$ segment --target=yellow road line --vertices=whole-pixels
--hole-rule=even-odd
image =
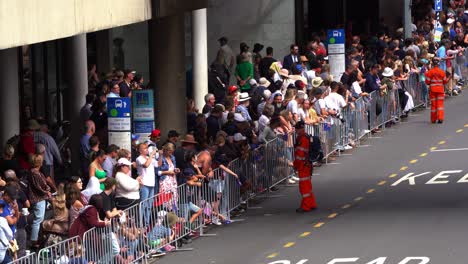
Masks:
[[[430,150],[432,150],[432,151],[437,149],[437,147],[431,147]]]
[[[390,175],[389,174],[389,178],[394,178],[398,176],[399,175],[394,173]]]
[[[309,236],[311,233],[312,232],[306,232],[302,233],[299,237],[301,237],[301,238]]]
[[[441,145],[446,143],[446,141],[441,141],[437,144]]]
[[[413,164],[417,163],[419,161],[416,159],[412,160],[411,159],[410,163]]]
[[[380,186],[387,184],[386,183],[386,181],[381,181],[377,184]]]
[[[400,171],[404,171],[408,169],[408,167],[406,166],[404,166],[400,168]]]
[[[273,253],[269,255],[266,257],[270,259],[277,257],[279,254],[277,253]]]
[[[347,205],[342,206],[342,209],[346,209],[351,207],[351,205],[349,204],[345,204]]]
[[[420,154],[420,157],[424,157],[428,155],[428,153],[424,153]]]
[[[365,193],[368,193],[369,194],[374,192],[376,190],[374,189],[370,189]]]
[[[460,129],[455,132],[460,133],[461,133],[465,130],[462,129]]]
[[[328,218],[331,219],[335,218],[338,214],[337,213],[333,213],[329,215]]]
[[[363,197],[358,197],[353,200],[355,201],[357,201],[355,202],[363,200],[365,198]]]
[[[312,227],[316,228],[319,228],[325,224],[324,222],[320,222],[316,224]]]
[[[284,247],[284,248],[288,248],[294,246],[295,244],[295,242],[289,242],[285,244]]]

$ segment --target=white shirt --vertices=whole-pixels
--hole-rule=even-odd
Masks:
[[[7,222],[6,218],[2,217],[0,217],[0,241],[1,239],[0,248],[0,260],[3,261],[6,252],[8,248],[9,242],[13,239],[13,235],[12,231]]]
[[[342,110],[340,109],[346,106],[346,103],[343,97],[337,93],[332,92],[325,98],[325,102],[328,109],[333,109],[337,111],[338,111]]]
[[[310,70],[306,71],[303,71],[302,75],[306,78],[308,82],[306,84],[307,90],[309,90],[313,89],[312,82],[313,79],[316,78],[316,75],[314,70]]]
[[[157,165],[157,161],[153,159],[149,166],[145,169],[144,165],[149,157],[145,157],[140,155],[136,160],[138,175],[142,177],[142,181],[144,186],[154,187],[155,185],[155,176],[156,178],[155,172],[155,168]]]
[[[287,108],[290,112],[291,111],[292,114],[298,114],[298,104],[296,100],[292,100],[288,103]]]
[[[259,134],[262,133],[266,126],[268,126],[270,124],[270,120],[267,116],[263,115],[261,115],[258,121],[258,126]]]
[[[85,197],[88,201],[92,195],[96,194],[100,194],[102,191],[100,188],[100,183],[97,177],[91,177],[88,182],[86,189],[81,192]]]
[[[301,120],[305,122],[307,117],[309,116],[309,115],[308,111],[303,111],[305,110],[301,107],[302,108],[299,108],[298,112],[299,120]]]
[[[122,172],[117,172],[115,177],[117,182],[116,191],[116,197],[122,197],[127,199],[136,200],[140,198],[139,192],[140,186],[138,182],[138,181],[127,175]]]

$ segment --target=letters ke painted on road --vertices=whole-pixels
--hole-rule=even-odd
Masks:
[[[426,172],[421,173],[417,174],[412,172],[405,175],[393,183],[391,186],[397,186],[403,184],[413,185],[420,184],[426,184],[430,185],[435,184],[447,184],[451,182],[462,183],[468,183],[468,173],[462,174],[465,173],[461,170],[448,170],[446,171],[442,171],[438,173]],[[428,175],[433,177],[428,180]]]
[[[359,262],[357,261],[361,259],[359,258],[355,257],[351,258],[335,258],[325,264],[353,263],[358,264],[393,264],[394,262],[391,263],[387,261],[387,257],[381,257],[365,262]],[[397,263],[400,264],[427,264],[431,261],[429,257],[407,257]],[[271,264],[308,264],[309,259],[303,259],[297,262],[296,262],[288,260],[279,260],[272,262],[268,263]],[[309,263],[312,263],[312,259],[311,262]]]

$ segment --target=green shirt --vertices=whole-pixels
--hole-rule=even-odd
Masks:
[[[238,76],[243,80],[247,80],[246,83],[242,86],[240,87],[242,91],[246,91],[250,90],[251,87],[250,87],[249,80],[251,79],[253,78],[254,72],[253,64],[249,63],[251,62],[246,61],[239,64],[237,64],[235,72],[236,76]],[[247,81],[248,77],[250,77],[250,79],[248,80]]]

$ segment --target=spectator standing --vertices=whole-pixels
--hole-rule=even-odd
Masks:
[[[104,170],[102,166],[104,162],[106,159],[106,154],[103,150],[99,150],[93,154],[91,158],[93,160],[89,166],[89,179],[91,182],[91,178],[96,177],[99,182],[101,191],[105,190],[104,189],[104,181],[106,180],[107,174],[105,170]]]
[[[167,143],[173,144],[176,149],[179,140],[180,134],[175,130],[171,130],[168,132],[167,139],[167,140],[163,145]]]
[[[228,38],[223,36],[224,37],[219,38],[218,41],[220,45],[220,47],[218,51],[218,57],[221,52],[224,58],[224,62],[226,67],[229,71],[231,73],[233,72],[234,62],[235,64],[235,59],[234,54],[231,48],[228,44]]]
[[[294,44],[293,43],[290,47],[290,54],[286,55],[283,60],[283,69],[287,69],[290,73],[292,69],[294,63],[300,63],[299,58],[300,60],[299,53],[299,49],[298,45]]]
[[[31,169],[28,175],[29,200],[33,206],[32,208],[33,216],[33,221],[31,227],[31,232],[30,239],[32,248],[36,248],[39,246],[38,241],[38,237],[39,233],[40,225],[44,219],[45,212],[46,206],[46,200],[51,198],[50,188],[47,184],[46,178],[44,174],[40,172],[40,169],[43,164],[43,157],[37,154],[32,156],[31,163]]]
[[[61,154],[55,141],[48,133],[48,128],[47,124],[40,125],[40,129],[34,132],[34,140],[35,144],[43,144],[45,147],[44,160],[45,164],[43,166],[44,172],[46,176],[50,176],[54,180],[54,158],[61,166],[62,162]]]
[[[187,134],[181,142],[181,146],[176,148],[174,154],[176,161],[176,163],[182,172],[187,166],[187,165],[185,161],[185,154],[189,151],[195,151],[197,143],[195,140],[194,136],[190,134]],[[180,180],[179,183],[180,185]]]
[[[96,95],[92,93],[88,93],[86,96],[85,104],[80,110],[80,118],[83,123],[89,119],[92,113],[91,109],[92,105],[96,98]]]
[[[20,135],[20,141],[19,139],[18,149],[19,163],[22,169],[29,170],[31,167],[30,161],[35,152],[34,135],[34,131],[41,129],[39,124],[36,120],[32,119],[30,121],[29,119],[25,128]]]
[[[20,166],[17,159],[14,159],[15,154],[15,150],[13,146],[9,144],[6,144],[3,150],[3,158],[0,162],[0,176],[3,176],[6,171],[8,170],[12,170],[16,173],[19,173]]]
[[[276,60],[277,59],[273,58],[273,51],[274,51],[272,47],[267,47],[266,52],[266,56],[261,59],[259,67],[260,71],[260,76],[265,78],[269,78],[270,76],[270,67]]]
[[[9,226],[8,225],[7,221],[4,217],[0,217],[0,261],[2,261],[2,263],[10,263],[12,260],[10,256],[7,253],[9,246],[10,242],[13,238],[13,234]],[[0,214],[3,214],[4,209],[6,205],[4,201],[0,202]]]
[[[113,172],[115,166],[117,162],[117,160],[118,152],[120,148],[114,144],[112,144],[108,146],[106,150],[106,158],[104,162],[102,163],[102,167],[106,173],[107,177],[112,177],[114,173]]]
[[[115,203],[118,210],[124,210],[137,204],[140,202],[140,187],[142,184],[142,179],[140,176],[135,179],[133,179],[130,175],[132,163],[128,160],[124,158],[120,158],[117,163],[115,178],[117,182],[117,185],[115,193]]]
[[[157,161],[155,158],[156,155],[158,155],[158,149],[153,147],[151,153],[149,153],[149,147],[147,143],[142,143],[138,146],[140,155],[136,160],[137,168],[138,172],[138,176],[141,177],[142,185],[140,189],[140,199],[143,201],[155,195],[155,186],[156,180],[155,167],[157,167]],[[159,191],[159,187],[157,190]]]
[[[235,74],[237,80],[237,84],[238,84],[241,90],[241,92],[249,92],[251,88],[249,81],[253,78],[254,78],[254,70],[253,65],[250,61],[246,52],[245,52],[240,55],[241,57],[241,61],[237,64]]]
[[[244,119],[249,122],[253,121],[249,113],[248,109],[250,102],[251,97],[250,97],[248,93],[244,92],[240,94],[239,101],[240,104],[237,106],[236,111],[236,112],[241,114]]]
[[[215,105],[216,99],[214,95],[215,94],[208,93],[205,97],[204,96],[205,104],[202,110],[202,113],[206,115],[206,114],[210,113],[213,108]]]
[[[156,129],[154,129],[151,134],[150,133],[149,140],[145,143],[147,144],[148,152],[146,155],[148,155],[154,151],[155,151],[155,155],[153,156],[154,162],[150,163],[153,165],[154,169],[154,175],[156,175],[154,185],[150,185],[154,187],[154,190],[153,195],[159,193],[159,177],[160,173],[158,169],[159,166],[158,163],[160,156],[158,148],[158,144],[160,140],[160,130]],[[138,175],[143,177],[142,175],[138,174]]]
[[[132,70],[128,69],[127,68],[124,72],[124,79],[123,81],[119,83],[120,89],[120,97],[131,97],[132,86],[132,82],[134,78],[136,72]]]
[[[165,144],[162,149],[163,149],[163,154],[160,162],[161,166],[160,168],[161,174],[160,189],[160,193],[172,193],[172,197],[173,203],[177,203],[177,182],[176,175],[181,172],[177,167],[175,158],[173,154],[175,149],[172,144]],[[172,206],[173,204],[169,205]]]
[[[119,98],[120,96],[120,88],[119,83],[114,81],[114,82],[111,83],[110,93],[105,97],[109,98]]]

